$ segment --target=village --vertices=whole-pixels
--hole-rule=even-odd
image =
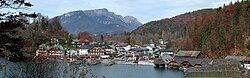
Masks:
[[[136,1],[120,0],[66,0],[0,0],[0,78],[250,78],[250,0],[171,0],[140,0]]]
[[[242,56],[228,56],[224,58],[218,59],[204,58],[201,51],[190,51],[180,50],[176,51],[171,48],[167,48],[167,43],[160,39],[159,42],[163,44],[157,46],[154,44],[149,44],[144,46],[136,45],[130,45],[127,43],[117,43],[109,45],[95,42],[91,42],[87,39],[81,42],[77,39],[72,39],[71,46],[75,47],[72,49],[65,48],[58,43],[58,39],[52,38],[50,44],[41,44],[36,52],[36,56],[32,59],[36,60],[47,59],[65,60],[71,63],[76,62],[80,60],[87,60],[88,65],[96,65],[100,64],[102,65],[111,66],[115,64],[127,64],[146,65],[150,65],[158,69],[166,69],[181,70],[185,73],[185,77],[189,78],[190,77],[204,77],[208,76],[208,77],[212,76],[217,77],[242,77],[242,75],[248,75],[250,67],[250,57]]]

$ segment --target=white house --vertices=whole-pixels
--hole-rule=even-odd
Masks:
[[[87,55],[89,53],[90,45],[83,45],[83,47],[82,45],[80,49],[78,49],[79,53],[79,55]]]
[[[119,45],[115,45],[115,49],[116,49],[118,53],[126,53],[126,51],[123,46]]]
[[[78,55],[78,51],[76,50],[68,50],[67,53],[70,57],[73,57]]]
[[[108,55],[100,55],[101,59],[109,59],[111,57]]]
[[[128,46],[122,47],[126,50],[124,51],[129,51],[131,49],[131,45],[126,45]]]
[[[154,44],[151,44],[145,47],[150,51],[147,52],[152,53],[154,52],[156,48]]]

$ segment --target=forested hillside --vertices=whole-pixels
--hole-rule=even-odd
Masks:
[[[179,49],[196,50],[200,50],[208,57],[217,57],[228,55],[247,55],[250,48],[250,42],[249,38],[250,34],[250,0],[244,0],[244,1],[233,3],[228,4],[230,5],[224,5],[221,7],[213,9],[205,9],[192,12],[184,14],[168,19],[164,19],[157,21],[150,22],[145,24],[132,32],[131,36],[136,42],[141,43],[149,43],[148,41],[140,40],[144,38],[138,38],[141,37],[152,39],[156,43],[158,38],[162,38],[166,40],[171,40],[172,44],[172,47]]]
[[[40,14],[38,14],[38,17],[33,19],[31,24],[26,25],[25,30],[22,31],[21,36],[23,37],[24,41],[24,46],[23,50],[26,52],[30,54],[34,54],[34,51],[38,49],[37,45],[38,46],[44,43],[48,44],[49,43],[51,38],[56,38],[60,40],[61,41],[66,41],[68,37],[69,39],[70,37],[70,36],[68,32],[64,30],[63,29],[60,23],[60,22],[59,18],[57,18],[51,19],[49,22],[49,18]],[[61,42],[59,43],[63,43],[65,42]]]

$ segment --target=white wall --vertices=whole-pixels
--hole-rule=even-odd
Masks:
[[[250,69],[250,64],[244,64],[244,68],[249,69]]]
[[[147,46],[146,48],[149,49],[149,53],[153,53],[154,52],[152,47]]]
[[[127,45],[129,46],[123,47],[126,51],[127,51],[131,49],[131,45]]]
[[[88,49],[79,49],[79,55],[84,55],[88,54]]]

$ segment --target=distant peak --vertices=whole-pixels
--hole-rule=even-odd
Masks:
[[[99,9],[89,10],[85,10],[84,13],[88,14],[86,15],[91,15],[92,17],[93,14],[104,15],[111,13],[113,12],[109,12],[106,8],[101,8],[103,9]]]
[[[135,17],[131,16],[127,16],[123,17],[126,19],[130,19],[137,20]]]
[[[108,12],[108,9],[104,8],[100,9],[96,9],[90,10],[85,10],[85,12],[94,12],[92,11],[99,12]]]
[[[76,10],[76,11],[69,12],[64,14],[63,15],[68,17],[73,15],[77,13],[82,13],[84,11],[80,10]]]
[[[132,16],[125,16],[124,19],[124,21],[128,23],[135,22],[139,24],[141,23],[137,20],[138,19]]]
[[[101,8],[103,9],[98,9],[92,10],[96,12],[108,13],[109,11],[105,8]]]
[[[105,8],[101,8],[103,9],[97,9],[95,10],[104,11],[109,11]]]
[[[125,17],[130,18],[130,17],[135,18],[133,16],[125,16],[124,19]]]
[[[75,11],[69,12],[67,13],[72,13],[83,12],[82,10],[77,10]]]

